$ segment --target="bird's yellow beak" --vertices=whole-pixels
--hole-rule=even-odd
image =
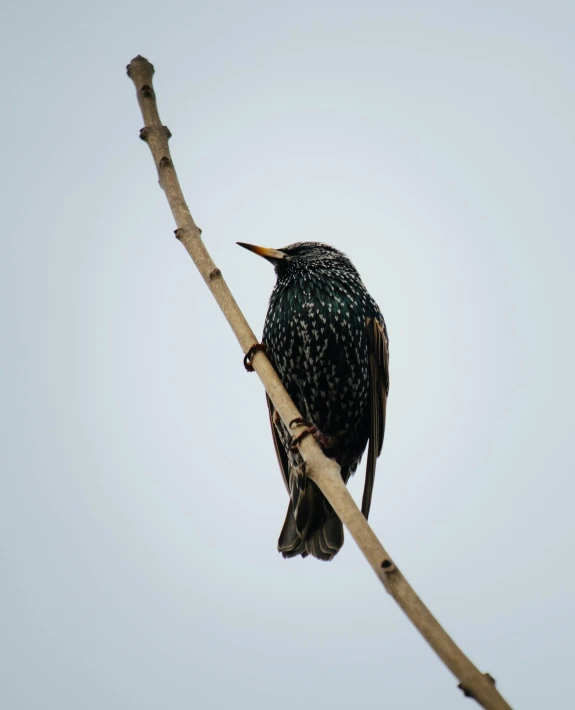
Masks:
[[[277,261],[286,257],[286,254],[280,250],[253,245],[245,243],[237,242],[238,245],[256,254],[265,258],[273,263]]]

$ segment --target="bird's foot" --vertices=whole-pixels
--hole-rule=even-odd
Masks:
[[[263,343],[256,343],[251,346],[247,352],[244,357],[243,362],[245,369],[249,372],[253,372],[254,370],[251,360],[256,352],[261,351],[265,353],[269,358],[269,350],[267,346]]]
[[[327,437],[318,429],[316,425],[301,417],[298,417],[291,421],[289,425],[290,429],[297,425],[302,425],[306,427],[303,432],[298,435],[291,440],[289,448],[293,451],[297,449],[297,445],[308,435],[313,435],[317,442],[323,450],[330,449],[334,442],[333,437]]]

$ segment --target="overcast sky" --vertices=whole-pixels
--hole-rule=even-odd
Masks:
[[[479,668],[492,674],[514,709],[565,708],[571,698],[575,625],[574,531],[574,244],[575,6],[569,2],[226,2],[216,1],[37,2],[3,4],[2,74],[1,273],[0,707],[10,710],[137,710],[345,708],[453,710],[469,707],[452,677],[382,589],[350,537],[333,563],[283,558],[275,551],[288,500],[274,454],[262,386],[243,370],[241,350],[179,242],[147,148],[137,137],[143,122],[124,66],[138,53],[152,61],[161,116],[173,133],[171,149],[191,210],[213,255],[255,331],[260,334],[275,276],[269,264],[234,245],[237,240],[279,248],[297,240],[324,240],[349,254],[386,317],[391,343],[391,386],[384,451],[379,463],[371,515],[373,527],[422,598]],[[356,499],[361,496],[363,472],[350,484]]]

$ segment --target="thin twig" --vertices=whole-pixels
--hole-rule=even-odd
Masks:
[[[510,710],[510,706],[498,692],[491,676],[481,673],[461,651],[421,601],[379,541],[356,505],[342,480],[337,464],[325,457],[313,437],[304,437],[298,446],[306,465],[306,474],[317,484],[355,540],[381,582],[447,667],[460,681],[459,686],[467,697],[472,697],[487,710]],[[194,222],[182,192],[168,146],[170,132],[160,121],[152,80],[154,68],[145,58],[138,56],[127,67],[129,77],[133,80],[145,125],[139,136],[148,143],[158,172],[160,184],[166,195],[177,226],[176,235],[190,255],[223,312],[245,354],[258,342],[226,284],[221,273],[212,260],[201,238],[201,231]],[[263,351],[258,349],[253,355],[251,362],[281,418],[287,426],[300,415]],[[294,436],[304,430],[294,429]]]

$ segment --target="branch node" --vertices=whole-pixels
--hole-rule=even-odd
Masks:
[[[152,88],[148,85],[146,84],[141,87],[140,91],[144,97],[149,98],[154,97],[154,92]]]
[[[162,131],[167,139],[169,140],[172,136],[172,135],[168,127],[166,126],[162,126]]]
[[[150,129],[147,127],[143,127],[140,131],[139,135],[140,139],[147,142],[150,133]]]
[[[209,275],[209,277],[210,281],[214,280],[218,278],[222,278],[222,273],[220,269],[216,267],[216,268],[211,271]]]
[[[387,575],[388,574],[393,572],[397,569],[393,562],[389,559],[387,558],[382,561],[381,566],[381,567]]]
[[[471,690],[462,683],[459,683],[457,687],[462,691],[465,697],[468,697],[473,699],[478,700]],[[491,684],[495,687],[496,683],[495,679],[488,673],[483,674]]]
[[[173,166],[173,164],[170,158],[169,157],[164,155],[160,160],[159,162],[159,166],[160,168],[164,168]]]

